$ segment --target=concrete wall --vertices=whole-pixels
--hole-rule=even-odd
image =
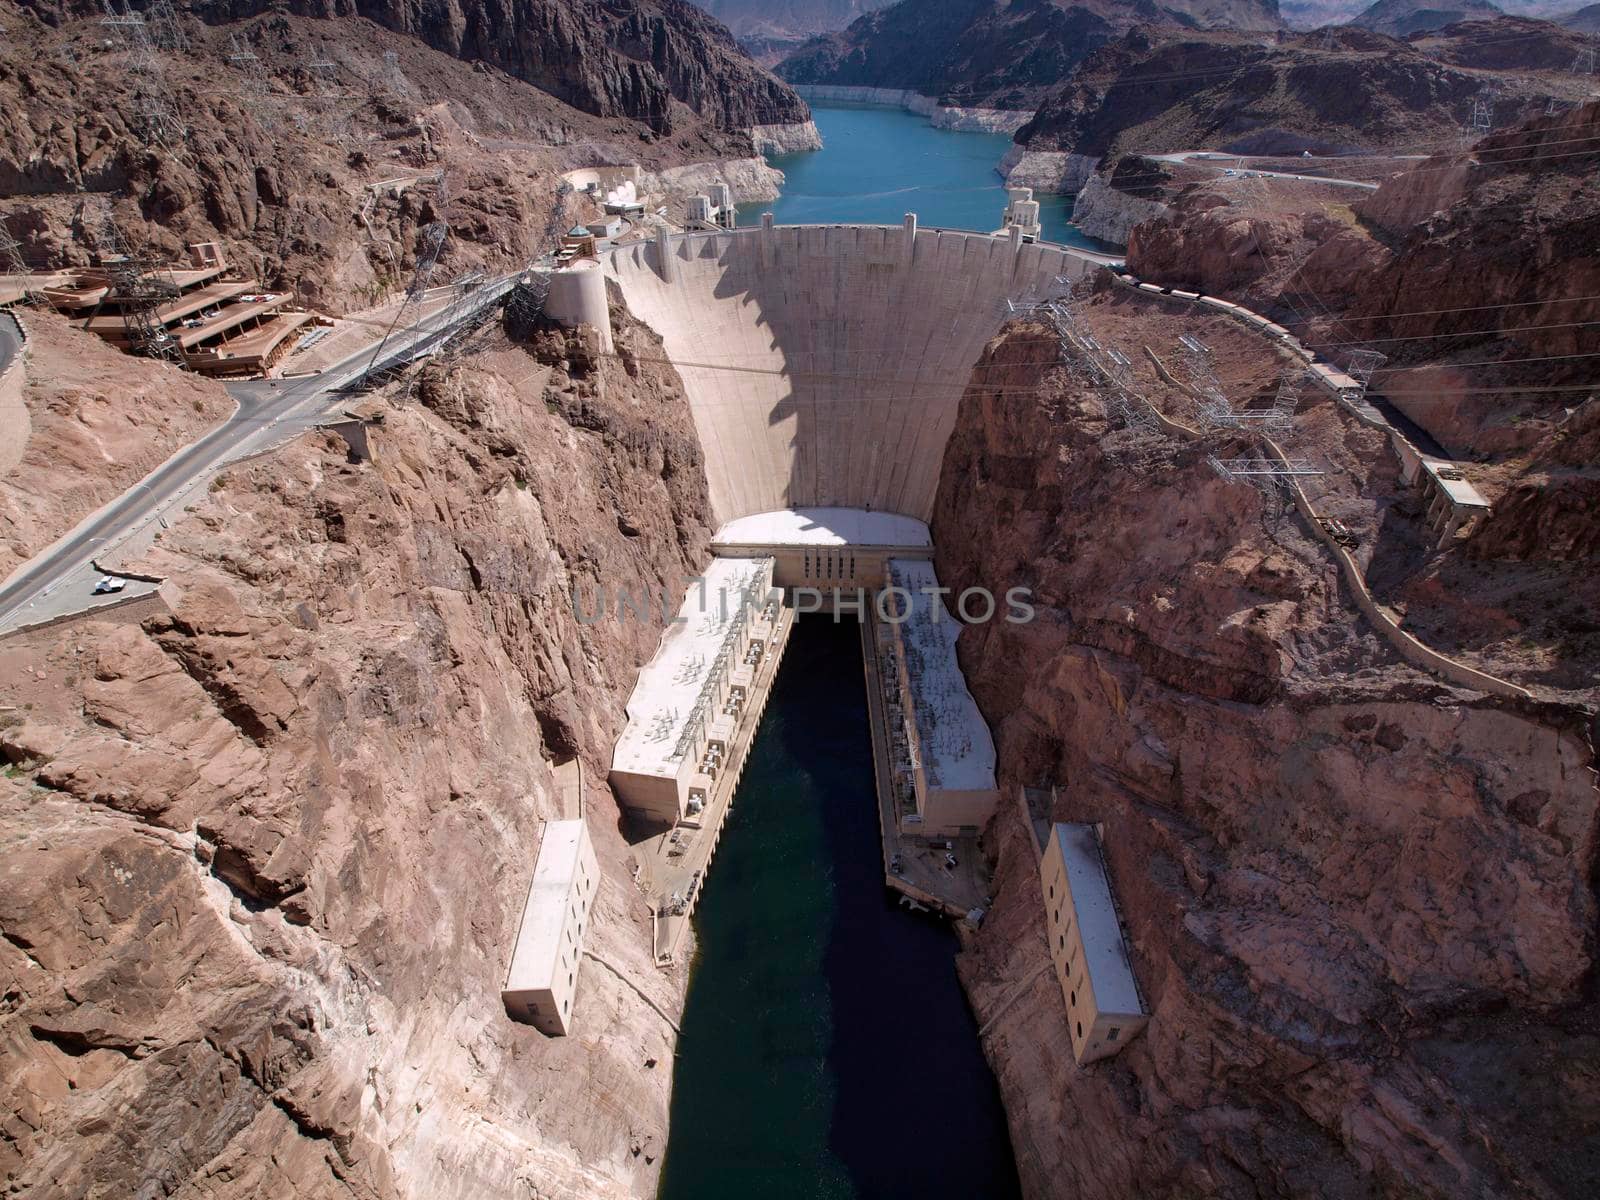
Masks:
[[[24,398],[26,379],[26,331],[19,318],[8,313],[0,315],[0,333],[11,352],[0,372],[0,472],[10,471],[22,460],[31,431],[31,420]]]
[[[706,458],[714,514],[719,523],[750,514],[807,505],[872,508],[928,519],[958,402],[980,352],[1007,314],[1006,298],[1045,292],[1058,274],[1078,278],[1098,265],[1059,246],[1013,243],[985,235],[877,226],[786,226],[672,237],[666,267],[657,244],[620,247],[604,254],[605,269],[616,279],[632,312],[660,334],[684,381]]]

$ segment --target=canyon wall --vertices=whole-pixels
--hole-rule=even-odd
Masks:
[[[143,619],[86,620],[9,639],[0,648],[0,747],[9,765],[0,783],[0,1107],[0,1177],[11,1196],[239,1197],[650,1197],[665,1147],[675,1032],[683,982],[651,964],[649,916],[632,880],[618,809],[603,783],[628,692],[661,632],[653,621],[577,623],[568,589],[674,590],[705,562],[709,532],[703,463],[678,381],[653,337],[618,315],[618,359],[596,359],[582,337],[538,333],[535,353],[491,333],[369,429],[372,461],[353,462],[339,438],[313,434],[272,457],[229,469],[141,563],[164,577],[165,611]],[[576,753],[588,779],[585,813],[603,870],[568,1038],[553,1040],[508,1019],[498,997],[546,817],[566,816],[548,764]]]
[[[1458,135],[1463,114],[1491,83],[1498,87],[1497,120],[1506,122],[1542,111],[1548,98],[1568,94],[1566,79],[1526,74],[1490,79],[1449,63],[1445,47],[1422,48],[1363,30],[1346,28],[1272,41],[1235,34],[1140,26],[1098,49],[1040,100],[1035,117],[1014,136],[1028,153],[1069,152],[1092,157],[1208,149],[1247,154],[1346,154],[1365,148],[1405,154],[1407,146],[1432,147]]]
[[[295,4],[294,15],[252,3],[196,5],[214,26],[184,16],[187,52],[159,52],[155,75],[135,71],[97,20],[99,5],[41,5],[0,8],[0,217],[34,267],[82,265],[107,248],[105,217],[114,214],[127,247],[157,262],[182,261],[189,242],[219,241],[242,271],[327,312],[360,309],[394,294],[415,272],[422,228],[443,219],[452,229],[437,265],[446,277],[519,268],[548,250],[575,220],[596,216],[584,197],[558,193],[559,176],[570,169],[636,162],[648,173],[698,164],[756,182],[745,198],[774,197],[777,177],[753,157],[768,149],[799,150],[820,145],[803,101],[740,54],[716,24],[689,5],[595,7],[554,2],[503,9],[329,4]],[[169,114],[160,140],[141,111],[153,78]]]
[[[1132,227],[1142,222],[1155,219],[1165,214],[1166,206],[1159,200],[1120,190],[1110,178],[1097,172],[1091,176],[1076,196],[1072,216],[1073,222],[1085,235],[1126,247]]]
[[[1600,312],[1600,262],[1584,250],[1600,236],[1600,203],[1591,182],[1600,164],[1600,103],[1592,101],[1491,134],[1468,148],[1451,148],[1384,178],[1376,191],[1340,204],[1284,196],[1269,182],[1253,197],[1234,183],[1215,181],[1182,191],[1164,214],[1135,226],[1129,240],[1128,267],[1142,278],[1233,298],[1288,322],[1311,344],[1328,343],[1333,354],[1364,338],[1389,359],[1377,383],[1393,403],[1454,455],[1498,456],[1528,449],[1589,394]]]
[[[959,966],[1003,1094],[1026,1195],[1301,1197],[1585,1196],[1600,1186],[1600,1154],[1589,1131],[1600,1092],[1600,1041],[1595,1034],[1597,792],[1592,687],[1571,701],[1505,702],[1449,687],[1408,667],[1359,619],[1322,547],[1273,494],[1220,479],[1204,462],[1207,447],[1125,429],[1062,368],[1042,368],[1056,339],[1041,328],[1013,325],[991,345],[962,401],[933,512],[940,581],[951,588],[1031,586],[1039,614],[1031,624],[972,626],[960,638],[962,666],[997,740],[1005,802],[986,833],[997,867],[994,903]],[[1035,842],[1014,801],[1021,785],[1057,788],[1052,819],[1098,822],[1151,1024],[1117,1058],[1076,1066],[1045,940]],[[1392,456],[1327,402],[1302,421],[1362,497],[1395,489]],[[1394,508],[1361,524],[1363,550],[1399,520]]]

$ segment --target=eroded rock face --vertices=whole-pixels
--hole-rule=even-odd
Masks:
[[[1037,0],[997,3],[981,0],[929,0],[890,6],[864,15],[839,32],[811,39],[779,64],[778,71],[788,81],[799,84],[910,89],[955,105],[1007,110],[1032,109],[1094,51],[1143,21],[1189,28],[1271,30],[1281,25],[1275,0],[1163,0],[1159,3],[1128,4],[1117,0],[1080,0],[1066,5]]]
[[[157,54],[160,72],[150,78],[128,68],[128,55],[107,50],[100,5],[47,3],[0,11],[0,194],[8,199],[0,218],[36,268],[82,265],[109,249],[104,216],[113,210],[124,242],[156,263],[186,262],[188,244],[217,240],[239,270],[326,312],[366,307],[403,287],[416,268],[422,227],[441,219],[451,227],[438,267],[448,275],[519,268],[551,248],[561,232],[598,212],[582,198],[558,192],[561,172],[602,163],[638,162],[645,171],[750,158],[755,125],[792,150],[816,146],[807,107],[788,88],[744,57],[721,27],[692,7],[552,3],[452,8],[334,3],[191,5],[213,25],[184,16],[189,52]],[[153,141],[140,103],[155,78],[176,129]]]
[[[1499,703],[1444,687],[1408,668],[1360,622],[1316,542],[1260,491],[1216,479],[1195,447],[1111,427],[1098,400],[1036,366],[1044,332],[1021,329],[998,340],[975,376],[947,451],[934,523],[941,582],[950,587],[1030,585],[1039,613],[1031,624],[990,623],[962,634],[962,666],[996,737],[1005,801],[987,834],[998,861],[995,902],[961,967],[1006,1104],[1026,1193],[1036,1196],[1584,1196],[1600,1181],[1590,1122],[1600,1093],[1600,1041],[1593,1033],[1597,793],[1589,713],[1573,705]],[[1063,999],[1049,967],[1034,841],[1015,804],[1019,786],[1056,785],[1055,820],[1098,821],[1152,1022],[1118,1057],[1084,1069],[1073,1064]]]
[[[1032,152],[1061,151],[1093,156],[1184,151],[1204,147],[1246,154],[1335,154],[1407,144],[1434,144],[1457,134],[1462,110],[1483,89],[1480,77],[1449,64],[1451,39],[1425,49],[1360,29],[1342,28],[1328,35],[1291,35],[1274,42],[1242,35],[1138,26],[1097,49],[1041,99],[1034,119],[1016,133],[1016,142]],[[1536,77],[1506,77],[1497,112],[1502,120],[1543,110],[1547,84]],[[1475,36],[1468,32],[1455,41],[1471,43]]]
[[[679,0],[629,0],[619,5],[590,0],[514,0],[509,4],[454,0],[442,5],[411,0],[396,4],[369,0],[294,0],[290,10],[319,18],[358,14],[423,41],[453,56],[490,63],[587,113],[644,120],[661,135],[674,131],[681,120],[670,111],[674,100],[724,128],[807,121],[810,112],[793,92],[740,51],[726,28],[699,8]],[[195,9],[236,19],[277,7],[262,0],[203,0]]]
[[[147,557],[167,581],[171,612],[141,623],[86,622],[9,640],[0,650],[7,777],[0,781],[0,1106],[7,1114],[0,1167],[11,1195],[587,1197],[651,1195],[665,1144],[672,1031],[636,992],[675,1014],[682,984],[650,964],[648,917],[629,875],[617,809],[602,782],[637,667],[653,650],[660,628],[637,620],[579,625],[567,589],[670,589],[703,564],[708,538],[705,476],[680,385],[647,332],[621,328],[618,359],[593,359],[580,335],[541,333],[536,355],[499,337],[420,382],[417,399],[371,430],[374,461],[350,464],[342,441],[318,436],[230,473]],[[571,752],[584,760],[586,815],[603,869],[570,1038],[550,1039],[507,1018],[498,997],[545,817],[562,816],[548,761]]]
[[[1336,360],[1355,342],[1366,338],[1389,358],[1377,385],[1452,456],[1488,457],[1530,451],[1566,409],[1585,400],[1600,310],[1600,260],[1586,250],[1600,234],[1600,201],[1588,184],[1599,164],[1600,104],[1591,102],[1490,135],[1468,151],[1437,154],[1353,202],[1309,204],[1266,183],[1254,197],[1234,179],[1186,188],[1161,217],[1136,225],[1129,237],[1129,268],[1140,276],[1239,300],[1293,326],[1302,338]]]

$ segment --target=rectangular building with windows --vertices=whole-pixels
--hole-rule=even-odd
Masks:
[[[517,935],[502,997],[509,1016],[530,1023],[549,1036],[565,1036],[569,1031],[582,949],[599,880],[597,860],[583,819],[546,821],[532,880]]]
[[[1050,829],[1040,869],[1050,951],[1064,997],[1075,1058],[1083,1064],[1113,1055],[1145,1026],[1148,1019],[1131,965],[1094,825],[1056,822]]]
[[[884,610],[873,615],[882,622],[880,640],[888,648],[890,735],[899,761],[896,768],[909,777],[911,810],[902,805],[899,816],[900,833],[937,838],[976,836],[992,814],[999,798],[995,777],[996,755],[991,734],[960,670],[956,648],[962,626],[944,605],[932,561],[896,558],[889,560]]]
[[[758,618],[775,612],[783,597],[772,585],[773,559],[718,557],[710,561],[700,582],[691,583],[675,619],[666,629],[654,658],[643,668],[627,705],[628,723],[615,746],[609,779],[615,794],[632,813],[656,825],[673,826],[709,800],[710,787],[730,756],[729,734],[736,725],[748,684],[739,683],[738,668],[758,660],[767,647],[756,644]]]

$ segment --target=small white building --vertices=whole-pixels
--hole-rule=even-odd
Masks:
[[[565,1036],[569,1031],[582,949],[599,880],[597,860],[583,819],[546,821],[533,875],[501,997],[510,1017],[532,1024],[548,1036]]]
[[[623,229],[623,222],[621,217],[617,215],[608,215],[601,219],[588,222],[585,227],[591,235],[598,239],[608,239],[620,236]]]
[[[642,670],[627,705],[628,722],[614,749],[610,780],[618,799],[634,813],[657,824],[673,825],[708,803],[711,787],[729,757],[730,717],[739,710],[747,694],[748,680],[738,675],[746,659],[764,653],[765,647],[752,646],[753,629],[762,611],[781,602],[781,594],[772,587],[773,559],[716,557],[705,570],[702,582],[690,583],[674,621],[666,628],[655,656]]]
[[[1056,823],[1050,828],[1040,870],[1050,952],[1064,997],[1075,1059],[1085,1064],[1115,1054],[1146,1025],[1148,1020],[1127,951],[1095,829],[1090,824]]]

